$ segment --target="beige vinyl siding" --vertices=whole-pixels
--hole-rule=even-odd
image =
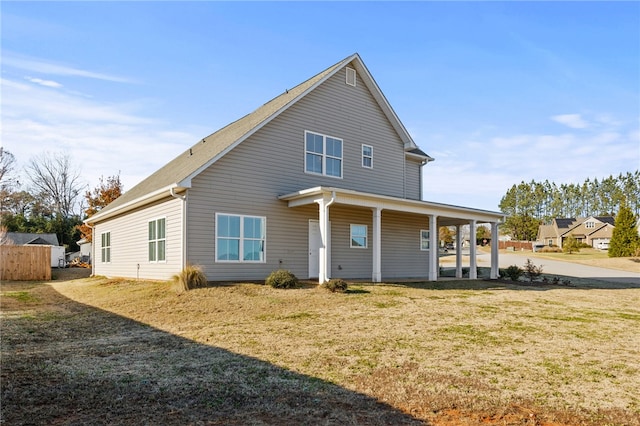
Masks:
[[[405,156],[403,145],[375,101],[361,81],[354,87],[345,84],[345,70],[340,72],[254,134],[193,179],[188,195],[187,221],[188,261],[203,266],[208,279],[216,281],[233,280],[262,280],[272,271],[279,268],[289,269],[300,278],[308,278],[308,219],[318,219],[318,205],[290,209],[286,202],[278,200],[278,196],[316,186],[332,186],[392,196],[403,197],[405,193]],[[227,263],[215,262],[215,213],[266,216],[266,232],[265,263]],[[329,214],[332,225],[332,275],[347,278],[371,278],[371,249],[349,249],[349,223],[367,224],[371,235],[371,210],[350,211],[333,205]],[[304,166],[305,147],[303,134],[307,130],[343,139],[343,179],[305,173]],[[374,146],[374,169],[366,169],[361,166],[361,144]]]
[[[429,229],[429,216],[424,216],[382,210],[381,259],[382,279],[428,277],[428,251],[420,251],[420,229]]]
[[[371,279],[372,275],[372,212],[370,209],[359,209],[347,208],[346,206],[334,205],[329,208],[329,216],[331,223],[331,229],[332,233],[331,240],[331,277],[348,279],[355,278]],[[367,225],[367,248],[354,248],[350,247],[350,224]]]
[[[166,280],[182,269],[182,201],[174,198],[167,198],[144,208],[130,212],[126,215],[116,217],[97,224],[94,230],[94,249],[95,255],[93,260],[95,274],[111,277],[122,277]],[[166,262],[149,262],[148,257],[148,221],[166,217]],[[101,263],[100,248],[100,235],[104,232],[111,232],[111,264]]]
[[[420,181],[421,177],[421,163],[417,161],[411,159],[407,159],[406,162],[405,178],[405,182],[406,198],[411,199],[417,200],[421,200],[421,185]]]

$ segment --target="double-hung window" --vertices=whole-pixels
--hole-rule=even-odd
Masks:
[[[340,178],[342,177],[343,140],[329,136],[305,131],[305,172]]]
[[[165,217],[160,219],[154,220],[148,222],[148,260],[151,262],[162,262],[166,260],[166,221]]]
[[[367,248],[367,225],[363,225],[351,224],[350,227],[350,233],[351,239],[350,248]]]
[[[373,147],[369,145],[364,145],[363,143],[362,148],[362,167],[367,168],[373,168]]]
[[[110,232],[106,232],[101,234],[101,263],[111,263],[111,249],[110,236]]]
[[[429,250],[430,246],[429,238],[430,236],[430,231],[428,230],[421,230],[420,233],[420,250],[423,251]]]
[[[226,214],[216,213],[216,262],[246,262],[265,263],[266,224],[266,218],[264,217]]]

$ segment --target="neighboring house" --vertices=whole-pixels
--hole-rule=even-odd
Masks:
[[[555,218],[550,225],[540,225],[537,238],[538,245],[555,246],[562,247],[564,240],[570,236],[572,236],[580,242],[590,245],[595,248],[607,247],[610,241],[614,227],[615,219],[613,216],[592,216],[588,218]]]
[[[472,236],[478,223],[492,223],[492,277],[498,277],[497,228],[505,220],[502,213],[421,201],[423,166],[433,159],[418,147],[396,115],[359,56],[354,54],[264,104],[260,108],[203,139],[87,220],[93,228],[93,274],[166,280],[189,264],[201,265],[209,281],[264,280],[273,269],[288,269],[301,278],[313,278],[322,283],[331,277],[373,280],[411,278],[438,280],[438,226],[470,226]],[[476,277],[475,245],[470,250],[471,279]],[[457,276],[462,276],[461,254],[456,255]]]
[[[44,245],[59,246],[59,242],[56,233],[29,233],[7,232],[2,240],[0,244],[27,245]]]
[[[62,267],[66,266],[65,250],[64,246],[60,246],[56,233],[27,233],[7,232],[0,241],[0,245],[46,245],[51,246],[51,267]]]

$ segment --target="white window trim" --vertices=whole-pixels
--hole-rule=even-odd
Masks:
[[[421,229],[420,232],[419,237],[420,237],[419,241],[420,247],[420,251],[429,251],[430,249],[430,230],[426,229]],[[427,234],[426,240],[427,244],[428,247],[426,248],[423,247],[423,232],[426,232]]]
[[[304,173],[319,176],[323,176],[331,178],[339,179],[343,179],[344,163],[344,139],[312,131],[305,130],[304,135]],[[321,154],[322,158],[322,173],[313,172],[307,170],[307,154],[320,155],[320,154],[313,152],[307,151],[307,134],[311,134],[321,136],[323,137],[323,153]],[[342,157],[338,157],[330,156],[326,153],[326,139],[329,138],[335,139],[340,141],[342,145]],[[340,176],[327,175],[326,160],[327,158],[340,159]]]
[[[364,224],[350,224],[350,248],[363,249],[369,248],[368,247],[368,226]],[[364,246],[354,246],[353,243],[353,227],[355,226],[364,227],[365,229],[365,242]],[[362,236],[357,236],[360,237]]]
[[[244,263],[255,264],[266,263],[267,253],[266,254],[267,246],[267,218],[264,216],[246,215],[230,213],[218,212],[215,215],[215,254],[214,263]],[[240,226],[239,247],[238,260],[218,260],[218,230],[219,216],[232,216],[240,218]],[[244,237],[244,222],[243,218],[252,218],[261,219],[263,222],[263,229],[264,239],[262,239],[263,243],[263,253],[262,260],[243,260],[243,255],[244,241],[248,239]],[[255,241],[255,238],[251,238],[247,240]]]
[[[585,222],[585,228],[590,229],[596,228],[595,227],[595,222],[593,221],[589,221]]]
[[[365,144],[362,144],[361,148],[362,158],[362,167],[365,168],[369,169],[373,169],[373,146]],[[365,155],[364,151],[366,146],[368,149],[369,147],[371,154],[370,156]],[[370,157],[371,161],[371,165],[369,166],[365,165],[365,159]]]
[[[161,216],[163,217],[158,217],[154,219],[148,220],[147,225],[147,232],[148,230],[149,223],[154,222],[156,227],[156,239],[152,240],[148,239],[147,235],[147,258],[149,263],[166,263],[167,243],[167,237],[166,239],[167,231],[167,221],[166,216]],[[165,237],[161,239],[157,237],[157,221],[164,219],[165,229]],[[158,249],[157,249],[159,241],[165,241],[165,256],[164,260],[158,260]],[[156,242],[156,247],[155,256],[156,260],[149,260],[149,242]]]
[[[101,232],[100,237],[100,257],[101,263],[110,264],[111,262],[111,230],[107,231]],[[104,246],[102,245],[103,237],[104,234],[109,234],[109,244],[108,246]],[[105,248],[109,250],[109,261],[105,261],[104,258],[104,252]]]

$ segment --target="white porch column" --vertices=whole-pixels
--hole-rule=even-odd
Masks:
[[[456,225],[456,267],[455,278],[462,278],[463,274],[462,273],[462,243],[463,241],[461,231],[461,225]]]
[[[382,231],[382,210],[379,206],[373,209],[373,242],[372,240],[373,247],[371,247],[373,254],[373,271],[371,275],[371,282],[378,283],[382,281]]]
[[[499,275],[499,252],[498,229],[498,222],[491,222],[491,266],[490,279],[498,279]]]
[[[429,281],[437,281],[438,277],[439,269],[439,255],[438,238],[439,234],[437,224],[437,216],[432,214],[429,218],[429,266],[428,277]]]
[[[321,240],[321,245],[319,249],[319,275],[318,279],[320,284],[322,284],[330,279],[330,267],[331,263],[329,247],[329,207],[335,200],[335,198],[329,198],[325,195],[323,198],[317,201],[319,205],[319,224]]]
[[[471,219],[470,224],[470,258],[469,275],[469,279],[477,279],[477,261],[476,257],[477,253],[476,234],[476,221]]]

